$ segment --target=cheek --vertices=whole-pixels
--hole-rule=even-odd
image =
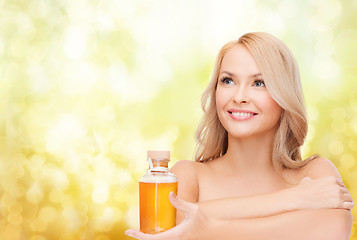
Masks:
[[[223,92],[222,89],[217,88],[216,93],[215,99],[216,103],[216,110],[218,117],[221,123],[223,119],[222,118],[224,114],[225,108],[227,104],[229,101],[228,97],[227,99],[227,93],[226,95],[224,90]]]
[[[218,88],[217,87],[216,94],[216,104],[217,110],[222,108],[224,105],[226,101],[225,95],[223,93],[222,89]]]
[[[275,120],[279,119],[281,114],[282,108],[269,96],[262,101],[262,106],[264,106],[265,111],[267,111],[271,117],[271,118]]]
[[[233,89],[225,88],[220,88],[218,87],[216,91],[216,98],[215,96],[216,103],[216,107],[218,114],[225,111],[227,106],[232,100],[234,92]]]

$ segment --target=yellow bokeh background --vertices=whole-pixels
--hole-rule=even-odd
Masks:
[[[0,236],[0,240],[35,240],[56,239],[61,240],[84,239],[92,240],[131,239],[122,233],[128,228],[138,228],[138,179],[146,170],[146,149],[170,149],[172,154],[172,164],[181,159],[193,159],[195,146],[194,133],[201,116],[200,96],[208,82],[217,52],[224,43],[251,31],[267,31],[282,39],[293,51],[299,63],[309,115],[309,133],[303,151],[305,157],[317,152],[335,163],[356,202],[357,196],[357,29],[357,1],[320,0],[298,1],[258,0],[254,1],[236,0],[130,0],[0,0]],[[356,207],[352,211],[355,218],[351,239],[357,240],[356,222],[357,212]]]

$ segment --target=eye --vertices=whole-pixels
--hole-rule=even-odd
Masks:
[[[263,80],[259,79],[254,81],[254,86],[259,87],[265,87],[265,82]]]
[[[235,82],[231,79],[233,78],[227,77],[223,77],[221,80],[222,83],[228,85],[233,85],[234,83]]]

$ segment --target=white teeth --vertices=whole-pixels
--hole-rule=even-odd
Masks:
[[[246,117],[254,115],[251,113],[235,112],[232,112],[232,115],[240,117]]]

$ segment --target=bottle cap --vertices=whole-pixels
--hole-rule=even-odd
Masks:
[[[158,160],[163,159],[170,159],[170,151],[147,151],[147,158],[156,159]]]
[[[155,170],[159,170],[157,171],[163,170],[167,170],[168,168],[168,163],[170,160],[170,151],[148,151],[147,154],[147,158],[149,163],[150,169]]]

